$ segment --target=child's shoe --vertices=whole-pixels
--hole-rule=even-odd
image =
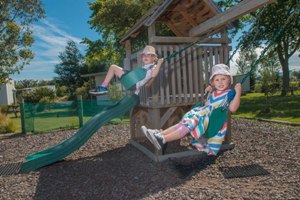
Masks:
[[[97,93],[102,94],[108,93],[108,87],[100,86],[97,92]]]
[[[158,133],[149,132],[149,134],[154,142],[155,147],[159,150],[160,150],[165,146],[163,142],[163,137],[161,133],[160,132]]]
[[[158,150],[162,149],[162,148],[164,145],[163,140],[163,136],[161,135],[161,131],[163,130],[153,129],[148,129],[144,126],[141,127],[143,134],[144,132],[144,134],[148,139]]]
[[[142,126],[141,129],[144,134],[150,142],[154,145],[155,145],[154,142],[151,137],[149,133],[151,132],[155,133],[159,133],[160,131],[156,129],[148,129],[144,126]]]

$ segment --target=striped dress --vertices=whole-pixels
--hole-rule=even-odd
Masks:
[[[201,137],[205,132],[208,126],[210,116],[213,110],[228,103],[228,94],[233,91],[230,89],[223,91],[213,91],[208,98],[205,106],[199,106],[194,108],[188,112],[184,115],[181,121],[182,124],[189,129],[192,137],[192,143],[199,151],[203,151],[210,155],[216,155],[219,151],[221,147],[223,141],[224,141],[227,129],[227,122],[224,123],[220,131],[213,137],[208,139],[204,137]]]

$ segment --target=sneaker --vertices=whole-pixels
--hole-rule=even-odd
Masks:
[[[149,133],[151,132],[154,133],[159,133],[160,131],[156,129],[148,129],[144,126],[142,126],[141,129],[143,133],[152,144],[155,145],[153,140],[152,139],[152,138]]]
[[[149,134],[151,138],[151,142],[152,140],[154,145],[158,150],[161,150],[164,145],[163,141],[163,137],[161,133],[159,132],[148,130],[148,134]]]
[[[108,87],[100,86],[97,92],[100,94],[104,94],[108,92]]]

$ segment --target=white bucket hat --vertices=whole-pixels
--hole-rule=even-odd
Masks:
[[[209,81],[213,81],[212,80],[215,75],[225,75],[230,76],[231,80],[231,84],[233,84],[233,78],[231,74],[230,73],[230,69],[227,65],[223,64],[217,64],[213,66],[212,69],[212,73],[209,79]]]
[[[152,55],[157,56],[156,51],[155,53],[155,48],[152,46],[149,45],[145,46],[145,47],[142,52],[141,55],[146,54],[147,55],[148,54]]]

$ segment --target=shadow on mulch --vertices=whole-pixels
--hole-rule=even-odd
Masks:
[[[40,174],[34,199],[38,200],[45,199],[140,199],[148,196],[152,194],[156,194],[160,191],[180,185],[186,181],[196,169],[199,170],[206,168],[207,164],[199,165],[200,159],[192,161],[192,166],[186,159],[186,166],[178,160],[169,160],[161,163],[157,163],[153,161],[140,152],[135,148],[128,144],[126,146],[102,153],[95,156],[71,161],[65,161],[37,170]]]
[[[211,164],[215,164],[218,157],[210,157],[204,154],[200,156],[199,155],[186,157],[184,158],[177,158],[169,159],[166,161],[167,165],[171,170],[177,174],[177,177],[181,179],[187,179],[205,169]]]

